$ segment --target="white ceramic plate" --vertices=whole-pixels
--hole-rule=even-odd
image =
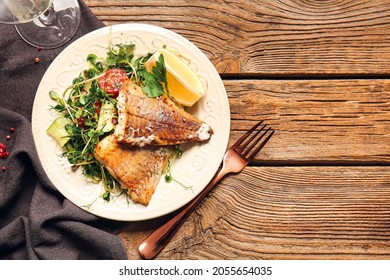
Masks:
[[[34,139],[40,160],[49,178],[59,191],[68,199],[76,205],[89,212],[105,218],[124,221],[136,221],[149,219],[161,216],[171,212],[183,206],[195,197],[210,181],[220,165],[228,142],[230,130],[230,110],[226,92],[219,75],[210,61],[194,44],[176,33],[156,26],[141,24],[122,24],[103,28],[87,34],[70,45],[54,60],[44,75],[37,91],[34,103],[32,118],[32,126]],[[59,157],[61,150],[54,140],[46,134],[46,130],[57,115],[49,107],[55,104],[49,96],[49,91],[54,90],[61,94],[81,72],[89,67],[86,58],[90,52],[102,57],[106,56],[109,40],[114,44],[125,43],[134,43],[136,47],[135,54],[139,56],[160,48],[164,45],[169,49],[176,51],[189,60],[189,65],[201,78],[207,88],[206,95],[189,111],[193,114],[197,115],[214,129],[214,134],[209,142],[205,144],[188,144],[181,146],[184,151],[182,158],[175,161],[171,170],[175,179],[187,185],[191,185],[192,189],[187,189],[174,182],[166,183],[162,177],[149,205],[145,207],[130,201],[123,195],[107,203],[101,198],[97,199],[103,192],[102,185],[89,182],[80,172],[73,172],[66,158]],[[94,202],[89,208],[85,206]]]

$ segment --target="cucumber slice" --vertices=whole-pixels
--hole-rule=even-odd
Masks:
[[[63,147],[69,140],[69,134],[66,130],[65,126],[68,124],[72,124],[72,121],[69,119],[64,117],[60,117],[56,119],[55,119],[48,129],[45,131],[56,140],[61,147]]]
[[[112,119],[116,117],[116,110],[115,105],[108,101],[107,101],[102,104],[101,110],[100,108],[100,113],[98,121],[97,130],[101,130],[104,132],[109,132],[113,129],[115,125],[113,124]]]

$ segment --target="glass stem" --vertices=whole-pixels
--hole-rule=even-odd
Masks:
[[[39,16],[39,20],[43,25],[48,26],[52,24],[56,19],[56,11],[55,13],[53,2],[46,11]]]

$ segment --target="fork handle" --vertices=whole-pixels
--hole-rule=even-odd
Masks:
[[[209,184],[190,202],[184,207],[174,216],[164,224],[154,231],[140,244],[139,248],[139,252],[141,256],[145,259],[153,259],[166,245],[171,239],[189,215],[201,202],[204,198],[211,190],[217,182],[219,182],[228,172],[223,166]]]

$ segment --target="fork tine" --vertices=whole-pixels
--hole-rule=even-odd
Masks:
[[[236,148],[251,134],[259,125],[263,123],[263,119],[262,121],[260,121],[248,131],[237,140],[237,141],[232,147],[232,148]]]
[[[274,130],[270,127],[253,143],[248,151],[245,155],[246,159],[250,161],[251,160],[253,159],[269,140],[272,136],[274,134]],[[262,141],[258,147],[247,156],[248,152],[250,152],[253,148],[268,132],[270,132],[266,138]]]
[[[243,148],[239,148],[243,151],[244,149],[248,151],[247,152],[242,154],[246,155],[247,153],[248,152],[253,149],[253,147],[257,144],[258,140],[256,141],[248,148],[247,147],[264,129],[267,125],[265,124],[258,130],[248,139],[241,145],[239,145]],[[261,139],[264,135],[267,132],[264,132],[263,135],[261,135],[259,139]]]

